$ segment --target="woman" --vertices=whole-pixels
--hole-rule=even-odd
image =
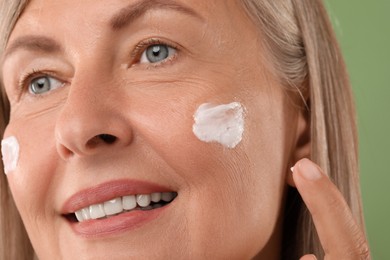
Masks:
[[[105,1],[34,0],[30,1],[2,1],[1,11],[3,111],[4,134],[2,148],[5,175],[1,177],[1,202],[2,258],[7,259],[31,259],[35,253],[39,259],[296,259],[324,258],[333,259],[369,259],[368,248],[363,232],[357,170],[356,134],[351,94],[343,61],[322,3],[318,0],[240,1],[189,1],[169,0]],[[306,159],[309,157],[324,169]]]

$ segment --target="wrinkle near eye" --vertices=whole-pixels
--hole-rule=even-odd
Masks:
[[[66,96],[65,96],[54,99],[46,100],[40,100],[39,102],[35,101],[36,104],[34,104],[27,106],[24,104],[19,103],[14,105],[12,109],[11,115],[16,119],[20,118],[24,120],[34,119],[42,117],[61,109],[63,105],[66,101]]]

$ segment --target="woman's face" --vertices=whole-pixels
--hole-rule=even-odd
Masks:
[[[28,5],[11,34],[2,68],[3,80],[11,106],[10,121],[3,138],[13,136],[18,140],[20,151],[17,165],[7,176],[12,193],[36,252],[41,259],[183,259],[248,258],[277,251],[287,170],[291,164],[291,155],[296,143],[297,111],[272,73],[263,47],[261,34],[248,18],[239,3],[233,1],[185,0],[154,1],[34,0]],[[193,133],[194,115],[201,104],[208,103],[218,105],[239,102],[244,109],[244,130],[242,140],[233,148],[220,143],[202,141]],[[115,211],[118,201],[127,199],[130,206],[136,194],[142,194],[135,209],[100,219],[99,210]],[[147,207],[150,193],[171,192],[178,195],[169,203],[160,203],[162,207]],[[78,222],[73,213],[83,208],[98,219]]]

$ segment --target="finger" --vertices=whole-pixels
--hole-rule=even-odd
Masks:
[[[351,212],[347,204],[342,195],[337,188],[316,164],[307,159],[302,159],[293,167],[293,179],[298,190],[311,214],[323,248],[328,259],[369,259],[369,252],[366,240],[364,235],[355,221]]]
[[[299,259],[302,260],[317,260],[316,256],[311,254],[303,256]]]

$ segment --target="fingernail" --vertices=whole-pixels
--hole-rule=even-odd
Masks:
[[[290,168],[290,169],[293,174],[294,171],[294,166]]]
[[[320,179],[322,177],[321,173],[319,169],[314,163],[307,159],[303,159],[298,165],[299,169],[302,174],[303,177],[308,180],[313,181]]]

